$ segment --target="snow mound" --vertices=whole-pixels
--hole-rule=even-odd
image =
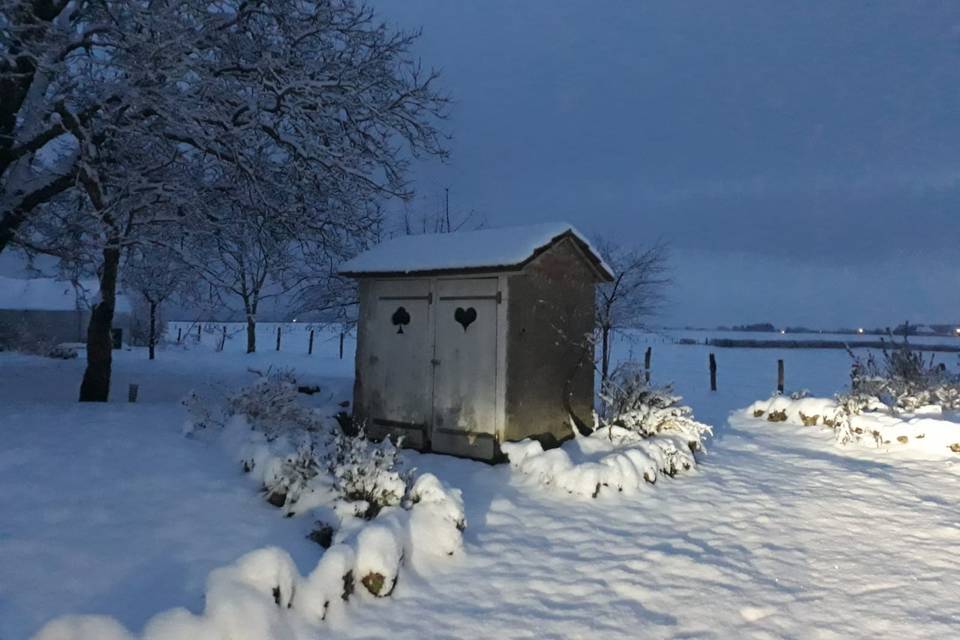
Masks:
[[[356,563],[356,553],[351,546],[344,544],[335,544],[328,549],[315,568],[299,585],[296,603],[298,612],[308,623],[317,624],[325,619],[331,604],[348,598],[352,590],[353,568]]]
[[[357,558],[355,566],[355,575],[368,592],[378,597],[388,596],[394,589],[403,557],[403,541],[395,528],[382,524],[374,524],[364,528],[357,538]]]
[[[865,400],[862,412],[852,413],[834,399],[810,397],[796,399],[784,396],[775,396],[770,399],[753,403],[739,412],[741,418],[803,426],[820,426],[833,429],[837,435],[837,441],[842,444],[848,441],[892,451],[908,451],[928,457],[948,457],[960,453],[960,423],[947,419],[939,406],[932,405],[919,408],[911,412],[895,412],[878,400]]]
[[[416,565],[420,565],[432,559],[455,555],[463,549],[462,531],[467,527],[462,494],[459,489],[446,487],[435,475],[427,473],[420,476],[413,485],[410,495],[414,505],[409,514],[408,530],[410,541],[431,540],[430,544],[410,544],[411,561]]]
[[[214,570],[208,578],[208,593],[215,591],[223,585],[233,583],[245,586],[272,597],[277,605],[286,609],[291,605],[299,576],[294,562],[287,552],[277,547],[267,547],[247,553],[230,566]]]
[[[208,575],[204,611],[199,615],[177,608],[157,614],[145,626],[141,640],[264,640],[305,640],[318,637],[330,608],[345,601],[358,589],[378,597],[387,597],[394,591],[401,569],[407,558],[425,559],[452,555],[463,548],[462,531],[466,523],[460,491],[446,486],[432,474],[423,474],[417,479],[411,492],[409,508],[387,507],[376,520],[349,534],[347,540],[330,546],[307,577],[301,576],[289,554],[278,547],[266,547],[249,552],[231,564],[214,570]],[[33,640],[133,640],[134,636],[114,619],[103,616],[68,616],[49,622]]]
[[[603,427],[588,437],[576,438],[565,443],[562,447],[544,451],[539,442],[532,440],[502,444],[501,448],[508,458],[512,468],[524,475],[532,477],[540,483],[557,487],[571,494],[595,497],[604,489],[612,489],[630,495],[635,494],[648,484],[653,484],[662,475],[672,476],[696,467],[696,460],[685,436],[666,434],[645,438],[632,431],[619,427]]]

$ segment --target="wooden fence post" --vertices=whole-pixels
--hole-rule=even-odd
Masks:
[[[276,340],[276,351],[280,351],[281,345],[281,326],[278,325],[277,329]]]
[[[182,339],[182,327],[178,327],[177,344],[180,344]]]
[[[784,359],[778,359],[778,376],[777,389],[780,394],[784,393],[785,386],[784,385]]]
[[[648,346],[645,352],[644,359],[644,363],[645,379],[646,383],[649,383],[651,378],[651,369],[652,347]]]
[[[202,325],[198,323],[197,328],[197,342],[200,343],[202,339],[201,333],[202,327]]]
[[[312,355],[314,342],[314,331],[312,328],[309,333],[308,354],[308,355]]]
[[[716,359],[714,353],[709,353],[710,387],[711,391],[717,391],[717,366]]]
[[[222,352],[225,348],[225,344],[227,337],[227,326],[225,323],[222,327],[222,334],[220,342],[218,346],[218,351]]]
[[[138,395],[139,385],[131,383],[128,387],[128,403],[136,403]]]
[[[339,337],[339,358],[343,360],[344,344],[344,332],[341,331]]]

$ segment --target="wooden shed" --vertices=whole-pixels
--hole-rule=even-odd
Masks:
[[[556,223],[466,232],[399,237],[380,244],[343,265],[341,273],[359,280],[359,309],[353,414],[373,437],[403,436],[404,446],[486,460],[499,459],[499,443],[533,437],[550,447],[573,435],[571,421],[591,422],[594,395],[593,332],[596,283],[613,279],[610,269],[582,235],[568,224]]]

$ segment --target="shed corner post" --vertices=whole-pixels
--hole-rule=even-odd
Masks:
[[[497,347],[496,414],[494,454],[495,458],[498,454],[500,442],[506,442],[507,416],[507,397],[506,393],[508,369],[508,312],[511,299],[509,293],[509,277],[505,274],[499,274],[498,280],[497,329]]]

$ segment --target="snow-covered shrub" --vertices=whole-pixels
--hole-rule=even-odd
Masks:
[[[411,472],[403,469],[398,450],[388,438],[377,444],[367,439],[362,425],[356,435],[349,435],[337,430],[334,436],[332,449],[327,460],[327,466],[332,478],[334,488],[343,501],[355,503],[356,513],[367,520],[375,517],[383,507],[399,505],[406,494],[410,484]]]
[[[316,624],[324,620],[331,604],[335,602],[348,600],[354,590],[354,567],[356,563],[356,554],[353,548],[346,544],[335,544],[326,551],[313,571],[301,581],[296,593],[295,606],[296,611],[310,622]]]
[[[922,452],[936,458],[952,455],[960,450],[960,424],[945,417],[942,409],[935,405],[924,406],[911,411],[893,409],[875,397],[866,394],[846,393],[830,398],[807,397],[795,400],[777,394],[768,400],[755,402],[741,412],[741,417],[770,420],[777,416],[775,421],[804,427],[818,426],[831,429],[838,445],[860,445],[894,450],[903,448]]]
[[[188,414],[184,424],[183,431],[184,435],[190,435],[196,432],[223,427],[225,417],[222,411],[217,412],[213,411],[205,400],[195,391],[191,391],[180,401]]]
[[[911,411],[927,405],[937,405],[945,409],[960,409],[960,376],[950,370],[942,363],[935,363],[935,355],[925,356],[921,351],[913,349],[905,335],[901,342],[892,341],[884,347],[880,359],[870,352],[864,359],[850,352],[853,359],[851,370],[851,393],[875,397],[895,411]]]
[[[311,573],[302,577],[288,552],[276,547],[266,547],[249,552],[230,564],[212,571],[207,580],[204,609],[198,615],[179,607],[157,614],[146,623],[141,640],[302,640],[323,636],[322,624],[330,609],[349,599],[358,590],[379,598],[389,596],[398,582],[400,571],[408,559],[446,557],[462,548],[461,532],[466,524],[459,490],[448,488],[433,475],[424,473],[417,479],[401,507],[387,507],[375,522],[366,523],[326,550]],[[47,624],[36,638],[40,640],[133,640],[134,636],[115,620],[104,616],[65,616]]]
[[[354,575],[361,585],[370,593],[377,597],[384,597],[391,594],[395,586],[404,555],[402,542],[391,527],[380,524],[372,524],[363,528],[357,538],[357,561]]]
[[[617,368],[603,386],[600,396],[603,407],[601,422],[606,427],[620,427],[645,438],[666,433],[674,434],[684,438],[692,451],[704,450],[704,440],[712,434],[711,427],[695,420],[690,407],[681,404],[682,397],[674,393],[670,385],[658,387],[646,381],[644,370],[637,363],[627,362]]]
[[[269,442],[285,434],[293,433],[299,436],[315,433],[324,433],[329,431],[329,424],[325,417],[315,410],[301,404],[295,373],[288,369],[270,370],[253,384],[229,396],[226,401],[226,412],[228,416],[246,415],[252,427],[262,432]]]
[[[14,351],[27,354],[45,356],[58,344],[39,332],[27,320],[0,322],[0,351]]]
[[[275,547],[266,547],[249,552],[229,566],[214,570],[208,577],[208,593],[224,583],[242,584],[270,597],[277,606],[287,609],[292,603],[299,578],[296,566],[288,553],[282,549]]]
[[[463,546],[462,533],[467,525],[461,490],[447,487],[433,474],[426,473],[419,476],[411,488],[406,503],[410,512],[408,528],[410,554],[414,562],[437,557],[450,556],[459,552]]]
[[[69,360],[70,359],[76,359],[78,356],[78,350],[68,345],[59,344],[61,345],[56,345],[50,348],[45,354],[49,358]]]
[[[832,414],[825,410],[823,424],[828,427],[833,429],[837,442],[842,445],[860,441],[865,433],[864,429],[854,424],[856,416],[873,411],[887,412],[889,408],[875,396],[860,392],[852,392],[844,394],[838,394],[835,398],[835,407]],[[882,443],[872,430],[868,435],[873,435],[877,445]]]
[[[661,475],[672,476],[691,469],[697,464],[693,450],[684,436],[670,433],[645,437],[635,431],[616,426],[600,428],[590,436],[576,438],[567,442],[560,448],[544,450],[538,441],[532,440],[502,444],[501,449],[507,456],[513,469],[546,485],[555,486],[572,494],[596,497],[606,488],[632,495],[648,484],[654,484]]]
[[[299,447],[296,452],[281,459],[278,466],[264,478],[264,488],[268,502],[279,507],[290,506],[299,501],[300,497],[309,490],[311,483],[319,474],[322,469],[318,454],[313,445],[304,444]]]

